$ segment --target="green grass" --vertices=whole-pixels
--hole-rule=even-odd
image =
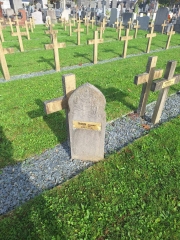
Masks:
[[[136,141],[121,151],[111,155],[106,159],[96,164],[76,177],[57,187],[40,195],[9,214],[0,218],[0,239],[6,240],[21,239],[64,239],[62,240],[91,239],[101,240],[110,239],[116,240],[123,239],[149,239],[178,240],[180,236],[180,197],[179,193],[180,179],[179,170],[180,172],[180,137],[179,132],[180,118],[178,117],[155,129],[151,130],[149,134]]]
[[[64,111],[58,112],[47,116],[44,112],[43,102],[63,95],[61,80],[63,74],[71,72],[75,74],[78,86],[88,82],[100,89],[105,96],[107,103],[106,107],[107,121],[112,120],[129,112],[137,109],[141,90],[141,86],[137,86],[133,84],[134,76],[145,72],[148,58],[151,54],[145,54],[140,56],[136,56],[104,64],[93,65],[89,67],[82,68],[71,71],[58,72],[50,75],[21,80],[6,82],[0,86],[0,168],[21,161],[30,156],[41,153],[45,150],[53,147],[59,143],[66,140],[66,132],[65,115]],[[45,26],[37,26],[31,35],[32,39],[31,41],[26,40],[26,43],[30,43],[28,51],[23,53],[18,52],[6,55],[7,62],[12,75],[51,69],[54,68],[54,64],[52,51],[43,50],[43,44],[50,42],[50,39],[44,34]],[[80,46],[73,45],[71,42],[69,47],[65,49],[60,49],[62,58],[62,65],[72,65],[87,62],[91,62],[93,47],[86,45],[87,39],[92,39],[92,30],[89,35],[83,34],[82,39],[84,45]],[[117,34],[114,29],[108,28],[105,32],[104,37],[106,42],[103,44],[99,44],[99,59],[101,60],[119,56],[119,54],[122,50],[123,43],[116,40]],[[165,68],[168,60],[179,60],[179,48],[166,50],[152,54],[158,56],[157,68]],[[138,54],[146,48],[147,40],[144,38],[146,31],[139,31],[137,39],[129,41],[128,54]],[[9,42],[3,42],[4,47],[11,47],[18,42],[9,34],[8,27],[4,38],[9,38]],[[159,48],[161,41],[168,37],[159,33],[153,41],[155,49]],[[68,34],[58,25],[55,27],[60,30],[59,37],[59,41],[69,41]],[[180,34],[176,34],[172,39],[172,45],[177,45]],[[169,93],[171,94],[179,90],[180,84],[172,86]],[[156,100],[158,93],[150,93],[149,102]],[[180,62],[177,63],[176,73],[180,73]],[[34,49],[38,48],[42,45],[42,49],[35,51]],[[72,39],[76,40],[76,35],[73,35]]]

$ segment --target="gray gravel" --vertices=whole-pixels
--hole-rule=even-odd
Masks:
[[[54,148],[46,151],[40,155],[32,157],[19,164],[1,169],[0,176],[0,214],[4,214],[44,191],[44,190],[52,188],[62,183],[76,175],[93,164],[92,162],[85,162],[78,160],[70,160],[70,151],[67,142],[58,145]],[[150,122],[150,121],[155,103],[153,102],[147,106],[147,111],[145,116],[145,120],[132,113],[128,115],[111,122],[107,123],[106,129],[105,146],[105,154],[107,155],[122,148],[136,139],[149,132],[143,128],[143,124],[149,125],[152,129],[154,126]],[[167,99],[160,123],[164,122],[180,114],[180,94],[178,93],[171,96]]]

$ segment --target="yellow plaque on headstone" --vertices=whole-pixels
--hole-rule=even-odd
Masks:
[[[174,84],[175,80],[175,78],[168,80],[163,83],[162,88],[165,88]]]
[[[82,129],[93,130],[97,131],[101,131],[101,123],[91,122],[87,122],[73,121],[73,128]]]

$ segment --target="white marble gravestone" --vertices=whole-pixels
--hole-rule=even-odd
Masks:
[[[90,160],[91,161],[98,161],[104,158],[104,146],[105,136],[106,118],[105,107],[106,101],[104,95],[97,88],[90,84],[86,83],[78,88],[73,92],[69,98],[68,102],[69,108],[68,118],[69,124],[69,130],[71,153],[71,159],[78,159],[86,161]]]
[[[32,17],[34,18],[35,22],[36,25],[40,24],[44,24],[42,18],[42,12],[38,11],[34,11],[36,12],[32,13]]]

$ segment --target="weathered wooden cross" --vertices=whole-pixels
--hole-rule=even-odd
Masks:
[[[169,46],[171,39],[172,35],[176,34],[175,33],[175,31],[173,31],[174,25],[173,26],[172,24],[171,29],[168,33],[167,32],[168,38],[166,45],[166,49],[170,48],[169,47]]]
[[[157,80],[153,82],[151,87],[151,91],[155,92],[156,91],[160,91],[156,104],[154,110],[151,121],[154,124],[158,123],[162,114],[163,109],[168,95],[169,87],[176,84],[180,82],[180,74],[178,75],[174,75],[174,72],[176,67],[177,61],[169,61],[167,64],[164,76],[164,79]]]
[[[116,31],[117,31],[119,24],[119,22],[117,18],[116,22],[113,23],[116,25]]]
[[[81,23],[84,21],[80,19],[80,16],[79,19],[78,18],[77,23],[81,25]]]
[[[95,31],[94,34],[94,39],[93,40],[89,40],[88,43],[89,44],[94,44],[94,48],[93,63],[96,64],[97,62],[98,49],[98,45],[99,43],[103,43],[105,41],[102,39],[98,39],[98,31]]]
[[[140,100],[137,112],[141,118],[142,117],[143,117],[145,113],[146,109],[147,102],[149,94],[153,80],[157,79],[162,77],[163,71],[162,69],[155,70],[158,56],[153,56],[155,57],[149,57],[146,69],[146,73],[140,74],[135,76],[134,80],[134,84],[138,85],[142,84],[142,89],[141,93]]]
[[[87,17],[86,15],[83,19],[84,21],[84,25],[86,25],[87,21]]]
[[[132,19],[130,18],[131,19],[127,22],[128,24],[128,28],[130,31],[132,24]]]
[[[58,30],[53,30],[53,25],[51,24],[49,24],[49,30],[46,30],[45,33],[47,34],[54,35],[52,34],[57,34],[58,32]]]
[[[76,32],[77,32],[77,45],[80,45],[80,32],[84,32],[84,28],[80,28],[80,23],[78,20],[78,28],[73,31]]]
[[[18,37],[18,39],[20,47],[20,51],[23,52],[24,52],[23,41],[22,40],[22,36],[27,36],[27,33],[25,32],[20,32],[19,24],[18,23],[18,19],[14,20],[16,23],[16,31],[18,31],[13,33],[10,35]]]
[[[1,41],[0,42],[0,61],[2,68],[5,80],[9,80],[10,78],[10,76],[7,64],[6,59],[4,55],[10,53],[14,53],[14,49],[12,48],[7,48],[3,49]]]
[[[7,24],[10,25],[11,31],[12,34],[14,31],[13,26],[15,23],[16,22],[12,22],[10,17],[9,19],[8,17],[8,21]]]
[[[56,71],[60,71],[60,66],[59,53],[58,49],[61,48],[65,48],[66,46],[66,44],[64,43],[58,43],[57,40],[57,36],[55,32],[53,35],[52,33],[52,44],[45,44],[45,48],[46,50],[53,49],[54,51],[54,57],[55,61]]]
[[[4,42],[4,38],[2,29],[4,28],[1,23],[0,21],[0,38],[2,42]]]
[[[73,22],[73,26],[75,26],[75,23],[77,22],[74,22],[78,19],[75,18],[71,18],[71,19]]]
[[[123,23],[121,22],[119,22],[119,26],[117,27],[118,33],[118,40],[120,40],[121,34],[121,30],[124,29]]]
[[[136,25],[134,25],[135,33],[134,34],[134,38],[137,38],[137,34],[138,30],[141,26],[137,24],[139,23],[137,19]]]
[[[103,32],[104,33],[105,28],[106,30],[106,25],[107,21],[105,17],[104,16],[102,23],[104,24],[102,25],[104,29]]]
[[[162,35],[164,32],[164,28],[167,26],[166,21],[165,19],[164,22],[161,26],[162,26]]]
[[[25,27],[26,31],[26,35],[28,40],[30,40],[29,30],[28,26],[28,22],[25,20],[24,24],[26,24],[22,27]]]
[[[68,117],[69,108],[68,105],[68,100],[70,96],[76,88],[76,81],[75,74],[67,74],[62,76],[62,81],[64,96],[50,100],[48,100],[44,102],[44,107],[46,114],[50,114],[58,111],[65,110],[66,112],[66,120],[68,136],[69,136],[69,132]]]
[[[96,30],[100,31],[100,39],[102,39],[103,30],[104,32],[105,28],[103,27],[103,23],[101,21],[101,26],[96,28],[98,29]]]
[[[151,32],[148,34],[146,34],[146,38],[149,38],[147,47],[146,52],[147,53],[149,53],[152,40],[153,37],[156,37],[156,33],[153,33],[154,29],[154,26],[151,25],[150,28],[151,28]]]
[[[69,23],[65,25],[69,26],[69,36],[72,36],[72,24],[71,19],[69,19]]]
[[[89,26],[90,24],[88,20],[86,23],[86,34],[90,33],[89,32]]]
[[[93,29],[95,21],[95,20],[93,16],[91,21],[90,19],[90,21],[92,24],[92,29]]]
[[[121,41],[124,41],[124,46],[123,53],[122,57],[125,58],[126,57],[128,42],[128,40],[132,40],[133,38],[133,36],[129,36],[129,29],[126,29],[126,35],[120,38]]]

